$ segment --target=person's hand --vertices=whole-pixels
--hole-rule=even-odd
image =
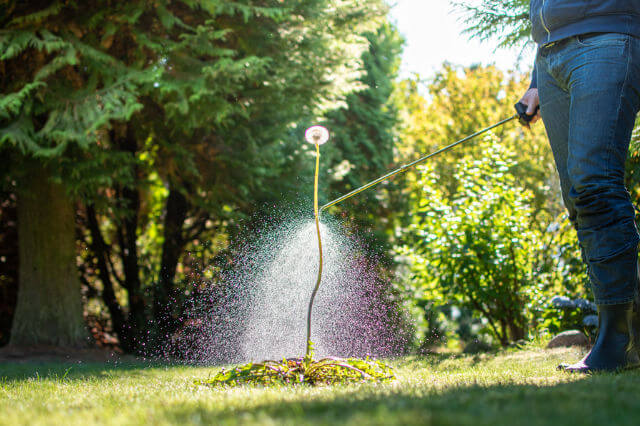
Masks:
[[[532,88],[527,90],[520,100],[520,102],[527,105],[527,115],[533,115],[535,111],[535,115],[530,122],[532,124],[539,120],[541,118],[539,108],[536,113],[536,109],[539,105],[539,97],[537,88]]]

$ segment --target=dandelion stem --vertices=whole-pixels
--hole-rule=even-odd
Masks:
[[[318,240],[319,258],[319,264],[316,284],[313,290],[308,307],[307,324],[306,350],[305,355],[309,356],[311,352],[311,319],[314,300],[320,285],[322,276],[323,261],[322,252],[322,247],[318,209],[318,185],[319,165],[320,155],[319,144],[315,143],[316,151],[316,159],[314,185],[314,214]]]

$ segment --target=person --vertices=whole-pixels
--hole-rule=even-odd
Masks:
[[[563,370],[573,372],[612,371],[640,366],[639,348],[640,319],[636,310],[638,296],[637,253],[639,238],[635,223],[635,211],[624,183],[625,163],[637,113],[640,107],[640,0],[530,0],[530,13],[533,38],[538,48],[530,87],[519,102],[527,105],[527,113],[533,116],[539,104],[540,109],[532,121],[542,118],[552,150],[560,180],[563,200],[576,231],[595,301],[598,307],[599,327],[597,338],[590,352],[580,362],[558,366]]]

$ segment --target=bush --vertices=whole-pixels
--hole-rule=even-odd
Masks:
[[[424,167],[419,183],[424,192],[412,204],[412,224],[409,229],[406,243],[398,250],[408,262],[409,278],[405,288],[417,299],[429,300],[437,306],[452,305],[471,312],[485,324],[481,332],[490,335],[503,346],[529,337],[541,321],[540,310],[559,281],[556,267],[559,258],[552,255],[550,242],[554,236],[534,224],[533,193],[522,188],[512,172],[519,166],[513,154],[489,136],[484,142],[485,154],[482,158],[463,157],[454,175],[458,186],[452,197],[447,197],[440,188],[438,173],[428,166]]]

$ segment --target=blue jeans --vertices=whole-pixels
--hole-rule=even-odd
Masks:
[[[638,291],[637,260],[638,232],[634,223],[635,212],[624,184],[625,163],[636,115],[640,107],[640,39],[623,34],[603,33],[571,37],[546,47],[540,47],[536,60],[537,76],[541,113],[551,146],[560,179],[563,199],[577,233],[584,259],[588,267],[590,282],[597,304],[618,304],[632,301]]]

